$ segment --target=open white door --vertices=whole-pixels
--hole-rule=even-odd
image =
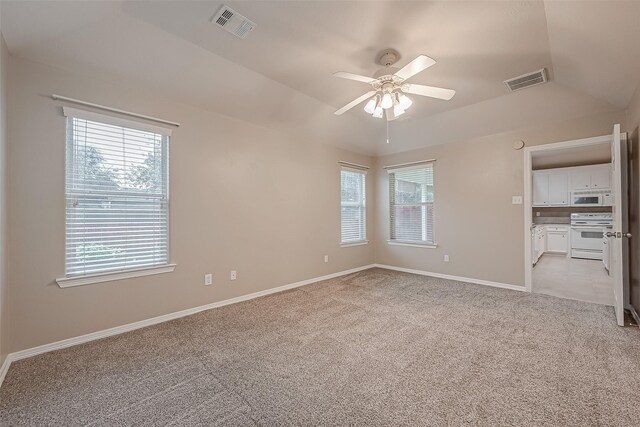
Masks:
[[[614,305],[617,324],[624,327],[624,309],[625,305],[624,296],[624,274],[623,251],[623,244],[626,244],[625,239],[631,237],[624,228],[626,224],[624,220],[624,211],[626,204],[627,193],[622,189],[625,182],[623,175],[625,166],[625,159],[621,139],[620,124],[614,125],[612,144],[612,188],[614,197],[613,216],[613,228],[607,235],[611,252],[610,271],[613,277],[614,285],[614,296],[615,300]]]

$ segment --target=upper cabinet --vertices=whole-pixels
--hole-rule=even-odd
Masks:
[[[594,190],[608,190],[610,187],[610,164],[597,165],[541,170],[533,171],[533,206],[537,207],[552,206],[571,206],[571,193],[575,191]]]
[[[570,201],[568,187],[568,172],[560,170],[544,170],[533,172],[533,206],[568,206]]]
[[[570,168],[570,186],[572,191],[585,190],[603,190],[610,189],[610,164],[605,164],[603,165],[584,166],[582,167]]]

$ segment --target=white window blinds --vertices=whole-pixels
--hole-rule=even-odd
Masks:
[[[391,240],[403,242],[422,244],[434,244],[434,185],[433,162],[416,166],[389,170],[390,202],[390,232]]]
[[[362,242],[366,241],[366,218],[365,191],[366,171],[356,170],[343,167],[341,170],[341,243],[345,244]]]
[[[66,203],[66,276],[74,276],[119,271],[167,264],[169,260],[168,219],[168,145],[171,131],[164,128],[65,107],[64,112],[67,117]]]

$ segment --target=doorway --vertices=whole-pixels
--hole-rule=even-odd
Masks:
[[[620,202],[613,195],[612,154],[613,135],[602,136],[525,148],[525,284],[527,291],[611,306],[616,306],[615,290],[616,279],[610,272],[611,259],[607,234],[613,229],[615,205]]]

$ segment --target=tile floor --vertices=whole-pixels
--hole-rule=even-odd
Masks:
[[[607,273],[601,260],[593,260],[577,259],[559,255],[543,254],[533,269],[533,277],[532,288],[533,292],[582,301],[613,306],[614,300],[612,279]]]

